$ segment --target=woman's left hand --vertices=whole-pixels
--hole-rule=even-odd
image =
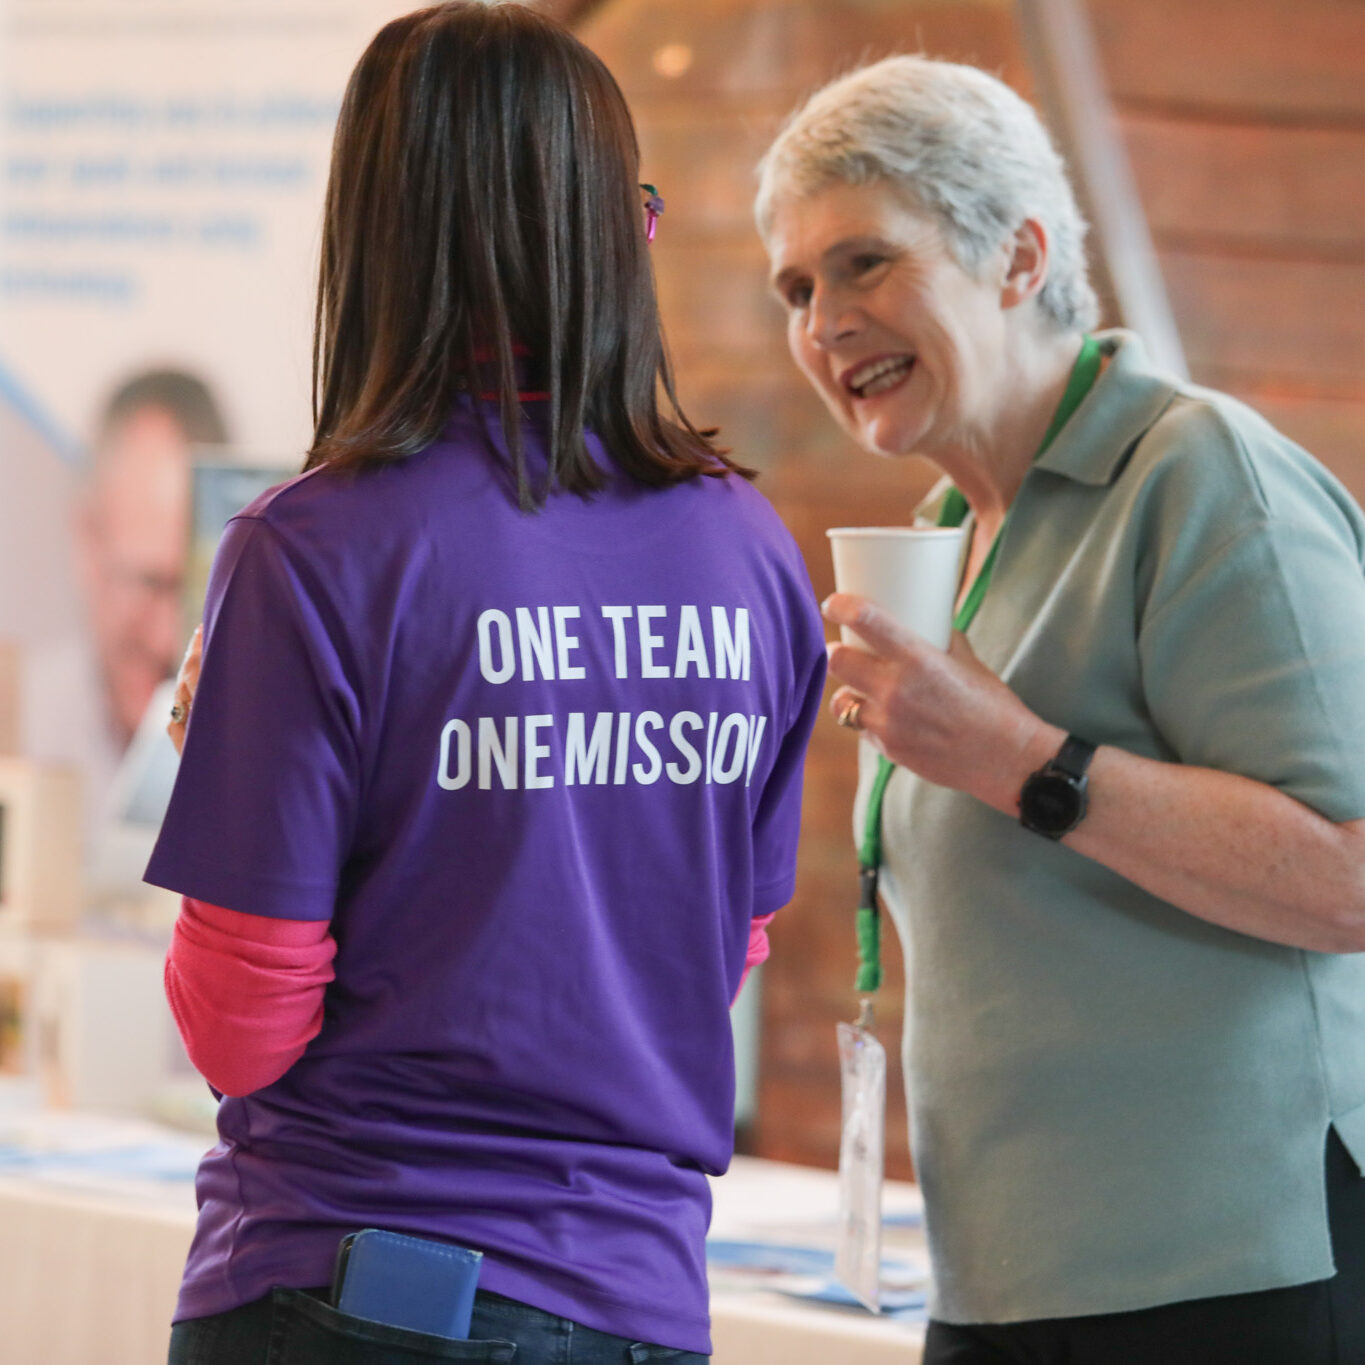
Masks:
[[[167,726],[167,731],[178,753],[182,752],[184,743],[189,713],[198,684],[202,652],[202,624],[193,632],[180,668],[175,689],[172,717]]]
[[[857,702],[856,725],[885,757],[936,784],[965,791],[1004,811],[1014,812],[1023,778],[1053,754],[1066,735],[1045,723],[978,659],[963,635],[955,633],[946,653],[897,625],[884,611],[862,597],[835,593],[821,607],[826,620],[857,632],[874,653],[840,643],[829,646],[829,671],[845,684],[834,693],[830,709],[840,718]]]

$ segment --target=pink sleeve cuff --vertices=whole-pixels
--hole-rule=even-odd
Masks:
[[[771,951],[766,929],[775,917],[776,911],[762,916],[755,917],[751,922],[749,942],[746,954],[744,970],[738,987],[732,1000],[732,1007],[737,1000],[752,968],[766,961]]]
[[[239,912],[184,898],[165,965],[165,992],[190,1060],[216,1090],[229,1095],[244,1095],[280,1078],[322,1028],[325,987],[334,977],[332,966],[336,945],[326,921],[283,920]]]

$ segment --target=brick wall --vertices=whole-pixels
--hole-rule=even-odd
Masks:
[[[1133,165],[1193,377],[1247,400],[1330,465],[1359,498],[1365,498],[1365,6],[1354,0],[1121,0],[1089,0],[1104,70]]]

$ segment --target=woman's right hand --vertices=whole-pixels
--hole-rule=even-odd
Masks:
[[[202,625],[198,625],[193,633],[180,667],[175,690],[172,717],[167,726],[167,732],[178,753],[182,753],[190,710],[198,684],[202,653]]]
[[[829,645],[829,672],[840,683],[830,702],[833,715],[862,732],[880,754],[931,782],[966,792],[1007,813],[1017,814],[1017,796],[1026,777],[1055,753],[1066,735],[1034,714],[1005,683],[980,662],[963,635],[955,633],[948,651],[940,650],[897,625],[885,611],[859,596],[835,593],[822,606],[825,620],[853,629],[873,652],[843,644]]]

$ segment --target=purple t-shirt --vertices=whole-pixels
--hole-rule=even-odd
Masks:
[[[764,498],[737,476],[650,490],[619,474],[592,500],[557,494],[540,514],[519,512],[503,467],[483,449],[472,405],[461,406],[442,440],[413,458],[356,477],[315,470],[264,496],[229,524],[210,579],[203,672],[177,785],[147,880],[234,910],[289,919],[330,919],[339,947],[321,1033],[280,1081],[219,1108],[219,1139],[198,1173],[199,1218],[176,1318],[204,1316],[256,1299],[275,1286],[328,1284],[339,1237],[365,1225],[452,1240],[485,1252],[480,1285],[605,1331],[693,1351],[710,1350],[704,1243],[710,1208],[705,1174],[724,1171],[731,1156],[734,1076],[728,1006],[742,974],[751,918],[780,908],[792,896],[804,753],[823,685],[823,631],[800,553]],[[544,465],[537,436],[527,428],[532,474]]]

